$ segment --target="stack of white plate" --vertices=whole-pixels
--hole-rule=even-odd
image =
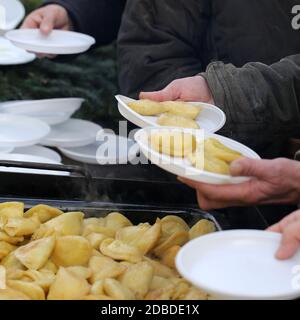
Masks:
[[[56,164],[60,164],[62,159],[56,151],[42,146],[57,148],[66,156],[74,160],[85,163],[94,164],[121,164],[126,163],[137,155],[138,151],[137,145],[131,140],[111,134],[104,134],[102,127],[89,121],[77,119],[71,119],[71,117],[81,106],[84,100],[79,98],[65,98],[61,99],[53,99],[28,101],[13,101],[0,103],[0,160],[7,160],[44,163]]]
[[[25,15],[25,9],[23,5],[20,1],[16,0],[0,0],[0,65],[14,65],[28,63],[32,61],[36,58],[35,54],[27,52],[27,51],[14,45],[8,40],[2,37],[6,32],[11,30],[17,27],[20,22],[21,22]]]

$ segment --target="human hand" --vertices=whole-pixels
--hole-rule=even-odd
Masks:
[[[73,25],[71,20],[66,9],[62,6],[53,4],[54,5],[48,5],[38,9],[29,14],[24,21],[21,27],[23,29],[36,29],[36,28],[40,29],[42,33],[46,35],[50,33],[53,29],[66,30],[73,30]],[[53,58],[55,56],[49,55],[51,56],[47,55],[47,57]],[[37,55],[40,57],[45,57],[45,55]]]
[[[260,160],[245,158],[234,161],[231,165],[230,170],[232,176],[240,176],[253,177],[248,182],[235,185],[214,185],[201,183],[182,178],[179,178],[179,180],[196,189],[198,201],[201,208],[205,210],[237,206],[244,206],[260,204],[297,204],[300,198],[300,163],[295,161],[282,158],[273,160]]]
[[[154,92],[140,92],[140,99],[147,99],[155,101],[173,101],[177,100],[195,102],[203,102],[207,103],[214,104],[214,101],[206,80],[201,76],[195,76],[191,77],[179,79],[172,82],[166,87],[163,90]]]
[[[282,233],[282,238],[280,247],[276,253],[276,257],[281,260],[289,259],[295,254],[300,247],[300,210],[298,210],[286,217],[278,223],[270,227],[267,231]]]

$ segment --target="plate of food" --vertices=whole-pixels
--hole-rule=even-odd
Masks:
[[[165,170],[176,175],[200,182],[214,184],[232,184],[241,183],[251,179],[247,177],[232,177],[229,172],[230,163],[240,158],[244,157],[260,159],[259,155],[249,148],[244,145],[233,140],[219,135],[206,132],[202,130],[188,129],[169,127],[163,128],[150,127],[139,130],[135,135],[135,139],[140,147],[141,152],[153,163]]]
[[[158,127],[162,126],[177,127],[195,129],[203,129],[212,133],[216,132],[222,128],[226,121],[226,117],[223,111],[219,108],[210,104],[199,102],[168,101],[162,102],[157,102],[149,100],[135,100],[121,95],[117,95],[116,98],[118,102],[119,111],[125,118],[139,127],[144,128],[150,126],[154,126]]]
[[[288,260],[282,261],[276,259],[275,255],[281,241],[281,235],[276,233],[257,230],[232,230],[213,233],[196,238],[185,245],[179,252],[176,258],[176,265],[179,272],[184,278],[211,295],[217,299],[239,299],[254,300],[294,299],[300,297],[300,290],[295,271],[299,267],[300,251],[292,258]]]
[[[82,53],[88,50],[91,46],[95,44],[95,40],[93,37],[80,33],[70,31],[58,30],[54,30],[48,35],[43,34],[39,29],[19,29],[7,32],[5,36],[9,40],[16,46],[30,52],[48,54],[52,54],[56,55],[61,54],[77,54]]]

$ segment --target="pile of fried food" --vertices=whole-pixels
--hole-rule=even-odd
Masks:
[[[229,175],[229,167],[232,162],[244,156],[242,154],[227,147],[218,140],[214,138],[210,138],[206,139],[202,142],[197,143],[197,139],[193,134],[177,131],[166,131],[165,129],[159,132],[149,135],[149,141],[150,145],[155,151],[173,157],[187,158],[194,167],[210,172],[225,175]]]
[[[106,217],[85,219],[83,212],[69,212],[65,213],[58,209],[44,205],[38,205],[24,212],[24,204],[17,202],[0,203],[0,300],[79,300],[144,299],[148,300],[157,299],[188,300],[207,299],[208,295],[192,286],[179,275],[175,267],[175,257],[181,246],[190,240],[205,234],[215,231],[215,225],[210,221],[203,219],[190,228],[183,219],[177,216],[167,216],[152,225],[145,223],[134,225],[123,215],[117,212],[110,213]]]
[[[131,109],[143,116],[158,116],[157,123],[162,126],[166,126],[197,129],[201,128],[195,120],[199,115],[201,111],[201,106],[179,101],[173,101],[157,102],[149,100],[139,100],[127,104]]]

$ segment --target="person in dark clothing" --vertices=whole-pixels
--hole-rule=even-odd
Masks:
[[[134,98],[139,96],[140,91],[160,90],[174,80],[193,76],[204,73],[204,77],[198,76],[198,82],[210,87],[215,104],[224,110],[228,120],[220,134],[236,139],[254,149],[263,157],[271,158],[284,155],[287,139],[300,136],[299,95],[299,84],[294,85],[294,78],[299,78],[299,73],[300,31],[292,27],[293,14],[292,9],[298,4],[298,0],[256,0],[252,1],[236,0],[164,0],[129,0],[124,12],[118,39],[119,67],[119,81],[122,93]],[[197,100],[209,102],[209,97],[203,96]],[[280,60],[293,54],[295,58]],[[198,96],[201,90],[198,83]]]
[[[151,91],[161,89],[174,80],[195,75],[206,70],[208,64],[214,61],[221,61],[226,64],[231,63],[236,67],[240,67],[249,62],[261,62],[268,65],[275,63],[285,57],[300,53],[300,42],[299,31],[292,27],[292,21],[294,17],[292,10],[299,4],[299,0],[255,0],[251,1],[243,0],[129,0],[124,11],[118,42],[120,79],[120,85],[122,93],[132,97],[137,97],[140,91]]]
[[[127,0],[46,0],[42,7],[32,12],[25,20],[22,26],[24,28],[40,28],[42,32],[47,34],[53,29],[73,30],[93,36],[96,40],[98,45],[104,45],[109,43],[116,39],[121,21],[121,17]]]

